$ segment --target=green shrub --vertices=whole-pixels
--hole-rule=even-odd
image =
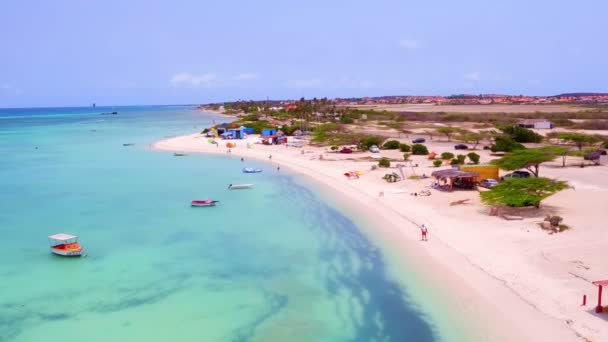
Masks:
[[[457,161],[458,159],[459,164],[464,164],[465,162],[466,156],[461,154],[458,154],[456,157]]]
[[[338,146],[334,145],[329,148],[333,151],[336,151],[340,148]]]
[[[413,154],[416,155],[426,155],[428,154],[428,150],[426,146],[421,144],[413,144],[411,148]]]
[[[410,152],[411,148],[409,145],[405,144],[400,144],[399,147],[400,151],[403,152]]]
[[[491,147],[491,152],[497,152],[501,151],[504,152],[510,152],[521,149],[525,149],[525,146],[515,141],[508,135],[502,135],[504,136],[499,136],[495,138],[495,143]]]
[[[384,157],[379,160],[378,165],[380,167],[390,167],[390,160],[388,158],[384,158]]]
[[[386,142],[385,142],[383,146],[384,149],[390,149],[388,150],[399,149],[400,147],[400,142],[396,140],[390,140]]]
[[[538,143],[542,141],[542,136],[529,129],[517,126],[518,125],[504,125],[498,127],[501,131],[512,138],[515,142],[522,143]]]
[[[454,158],[454,154],[450,152],[443,152],[441,155],[441,159],[445,160],[449,160]]]
[[[459,165],[460,163],[459,159],[455,158],[451,160],[450,165],[456,166],[454,165]]]
[[[439,167],[443,164],[442,160],[434,160],[433,163],[434,167]]]
[[[412,153],[404,153],[403,156],[404,160],[406,161],[410,158],[411,154]]]
[[[370,146],[374,145],[379,146],[381,145],[382,141],[383,140],[379,137],[375,136],[369,136],[362,139],[359,144],[359,148],[362,150],[368,150]]]
[[[341,116],[340,118],[340,122],[344,124],[350,124],[354,123],[354,119],[350,117],[346,116]]]
[[[471,152],[467,154],[468,159],[474,164],[479,164],[480,159],[480,155],[474,152]]]

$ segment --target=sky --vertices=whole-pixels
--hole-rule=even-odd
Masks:
[[[26,107],[149,104],[192,104],[239,100],[398,95],[437,95],[494,93],[520,95],[552,95],[567,92],[608,92],[608,0],[582,0],[575,2],[564,0],[403,0],[399,1],[283,0],[173,0],[169,1],[143,0],[2,0],[0,7],[0,107]]]

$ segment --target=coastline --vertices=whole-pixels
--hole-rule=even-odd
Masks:
[[[563,321],[544,312],[531,300],[515,290],[511,284],[495,275],[495,271],[472,261],[466,250],[447,241],[443,233],[436,228],[453,218],[436,217],[434,210],[423,204],[408,203],[409,210],[397,209],[388,199],[405,195],[389,194],[382,198],[376,197],[377,184],[362,184],[364,180],[348,181],[341,174],[351,167],[348,160],[330,162],[317,159],[320,149],[308,148],[304,149],[257,145],[252,149],[247,149],[244,141],[238,141],[239,146],[232,148],[231,157],[251,158],[288,168],[297,175],[313,181],[321,189],[350,213],[355,213],[356,221],[363,222],[362,227],[367,234],[391,246],[388,253],[398,260],[414,267],[427,284],[431,284],[432,290],[437,292],[443,307],[450,307],[447,311],[466,316],[465,322],[473,322],[474,340],[494,341],[533,340],[574,341],[579,340],[578,333]],[[206,138],[196,133],[189,135],[159,141],[153,144],[154,149],[159,150],[227,155],[226,148],[208,144]],[[430,225],[430,243],[418,242],[419,232],[416,225],[423,222]],[[433,318],[442,315],[441,306],[431,310]],[[419,295],[433,296],[421,290]],[[313,149],[313,153],[299,152]],[[411,200],[409,195],[404,200]]]

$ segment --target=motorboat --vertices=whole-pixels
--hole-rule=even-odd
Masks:
[[[259,173],[263,171],[261,169],[249,167],[246,167],[242,169],[243,173]]]
[[[48,236],[50,247],[52,253],[60,256],[73,257],[79,257],[85,255],[83,247],[79,244],[78,240],[78,236],[63,233],[59,233],[49,236]]]
[[[124,147],[129,146],[133,146],[136,144],[134,143],[123,143],[123,146],[126,146]]]
[[[205,199],[203,200],[192,200],[191,202],[191,206],[194,207],[207,207],[214,206],[220,201],[209,199]]]
[[[244,189],[248,189],[253,187],[255,185],[253,184],[230,184],[228,188],[231,190]]]
[[[182,156],[186,156],[188,155],[184,153],[180,153],[176,152],[175,151],[174,156],[178,157]]]

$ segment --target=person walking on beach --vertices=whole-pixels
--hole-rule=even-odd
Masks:
[[[280,170],[280,166],[278,164],[277,166],[277,172],[281,171]]]
[[[244,158],[241,157],[241,162],[244,162]]]
[[[269,155],[269,160],[273,159],[272,158],[272,155],[270,153]]]
[[[428,241],[427,237],[428,229],[423,223],[420,227],[421,233],[421,241]]]

